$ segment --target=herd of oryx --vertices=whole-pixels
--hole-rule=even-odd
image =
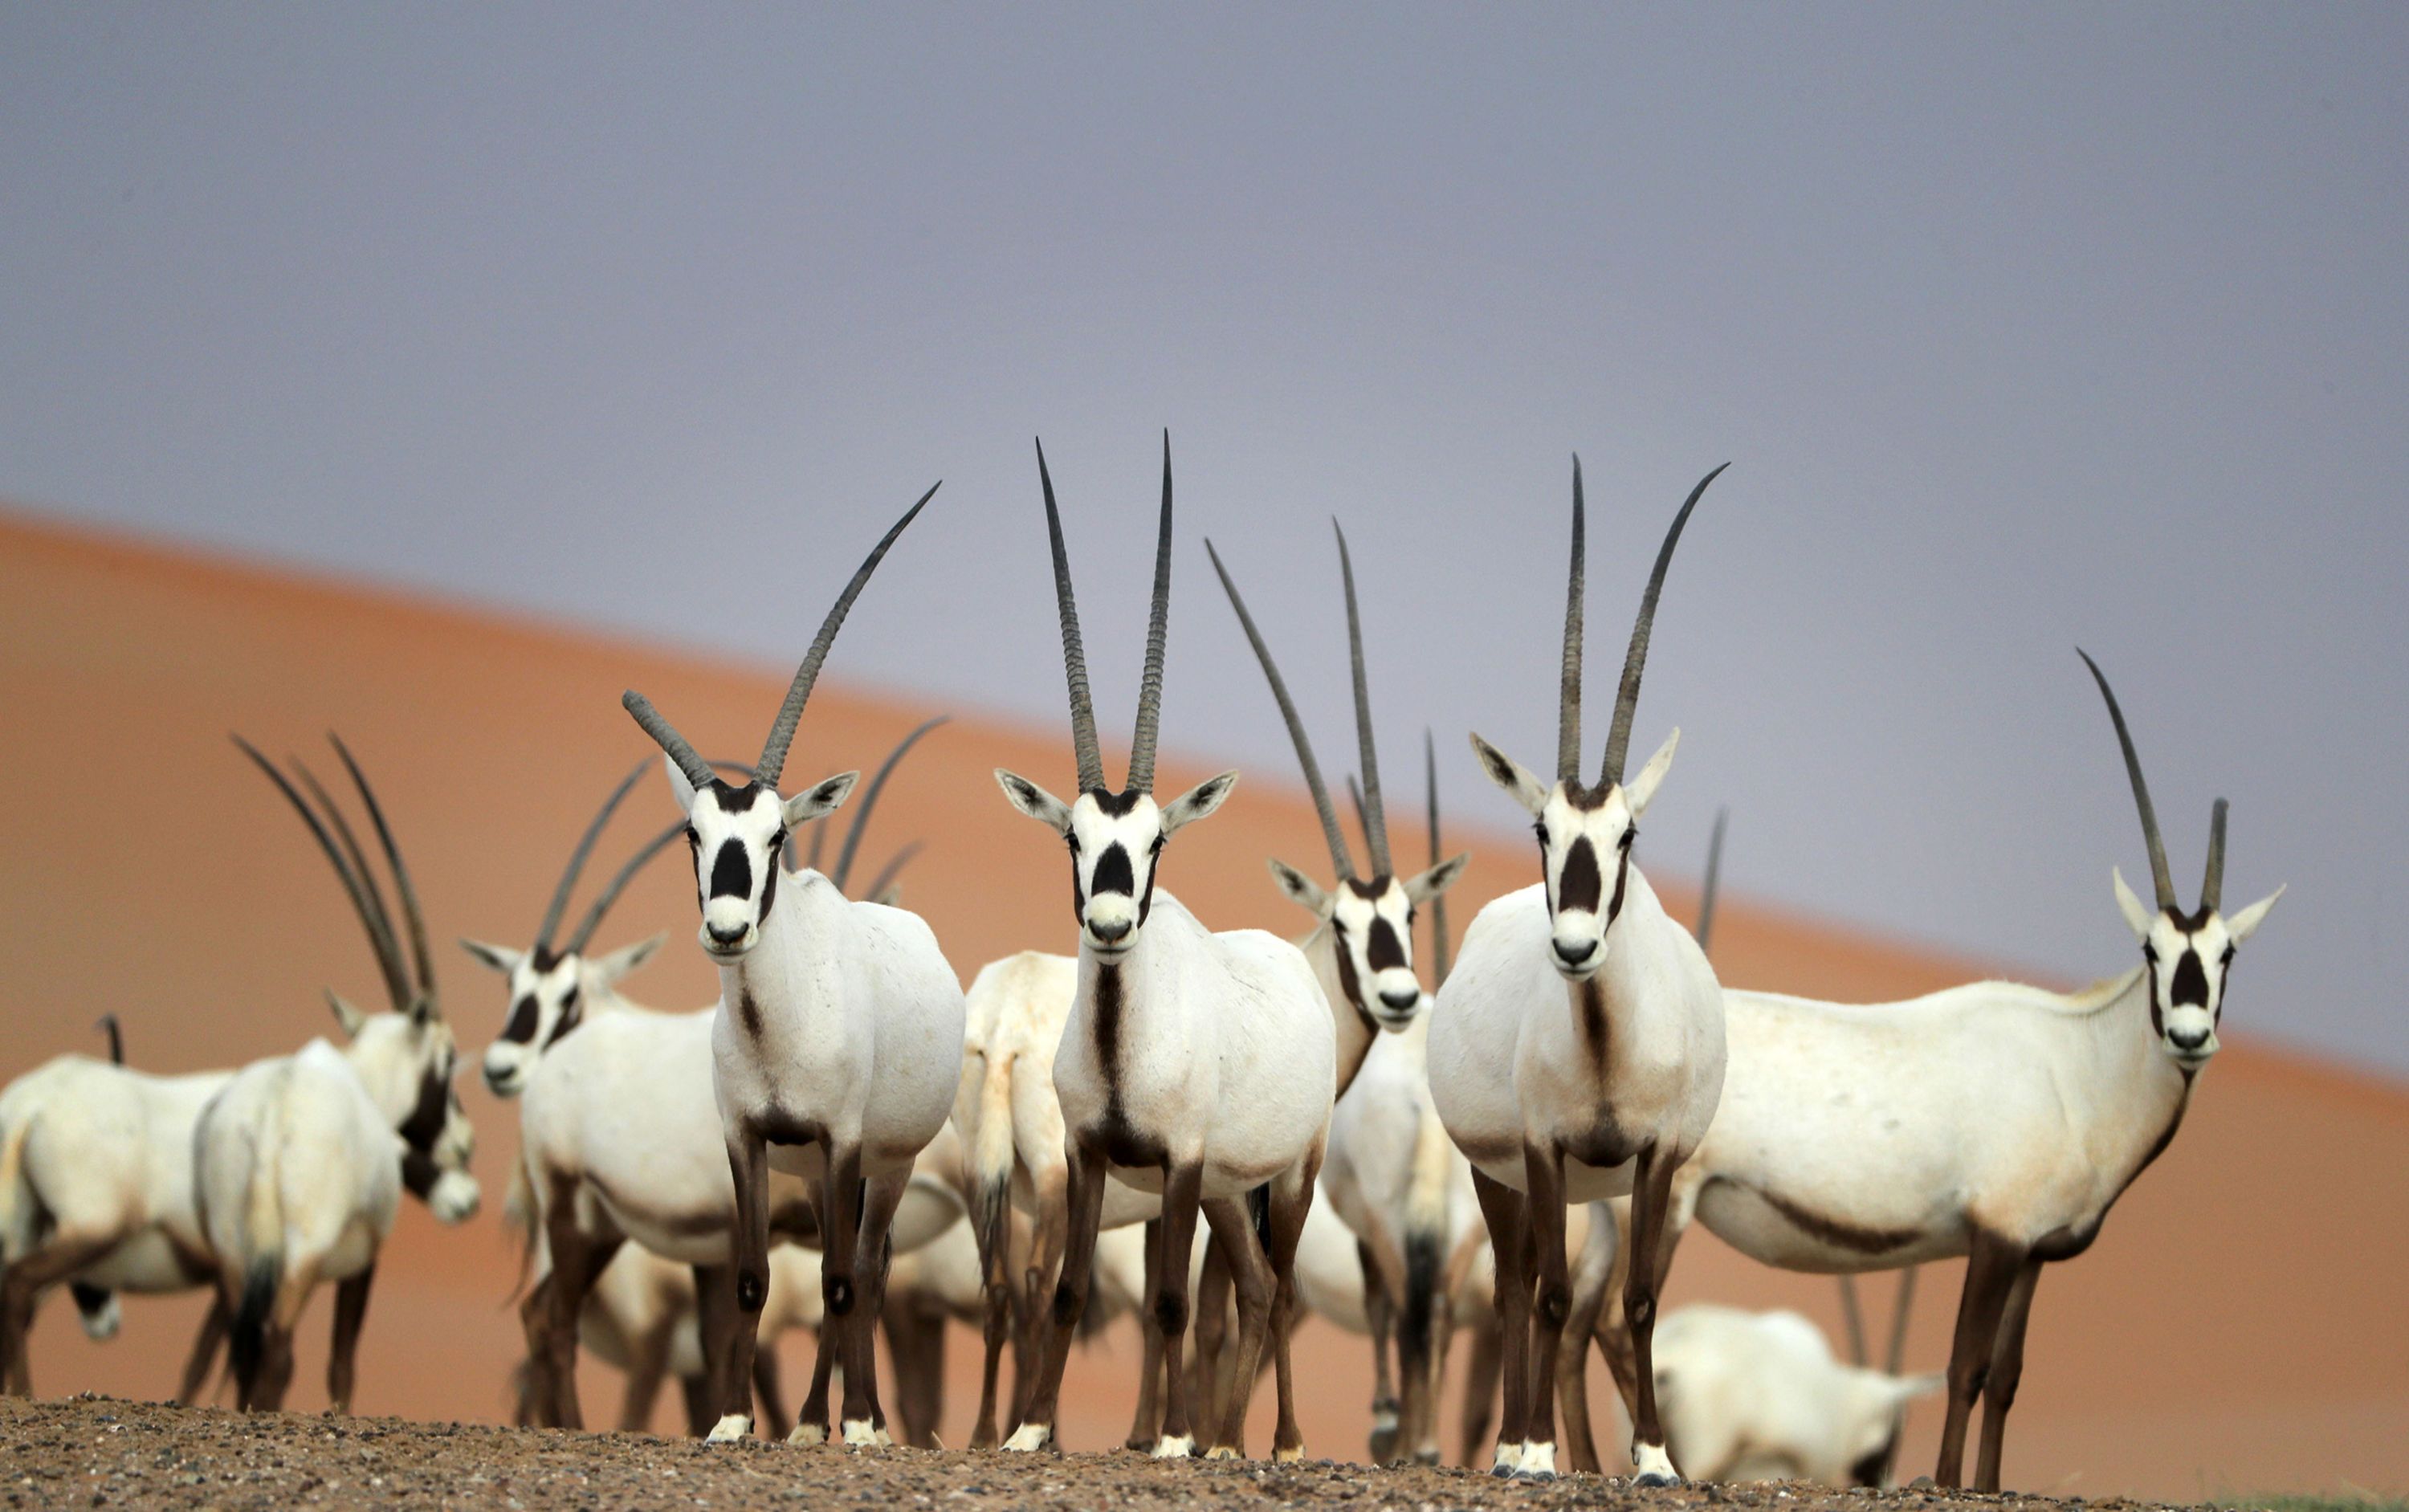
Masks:
[[[2083,1253],[2116,1199],[2171,1139],[2211,1056],[2233,956],[2281,894],[2222,911],[2226,803],[2215,803],[2198,905],[2182,904],[2125,717],[2095,664],[2143,828],[2155,896],[2113,886],[2142,961],[2080,994],[1983,981],[1901,1003],[1853,1005],[1726,988],[1635,862],[1637,826],[1670,770],[1679,730],[1633,770],[1629,745],[1655,609],[1677,542],[1719,468],[1681,506],[1646,583],[1595,776],[1581,762],[1585,518],[1577,460],[1555,771],[1545,779],[1474,734],[1479,765],[1535,823],[1538,878],[1480,909],[1449,967],[1443,897],[1465,858],[1441,859],[1434,794],[1428,866],[1413,872],[1391,849],[1350,563],[1337,540],[1354,692],[1360,863],[1271,651],[1217,551],[1210,557],[1290,733],[1330,852],[1327,880],[1274,858],[1278,887],[1313,916],[1303,941],[1207,927],[1161,884],[1167,842],[1230,799],[1234,770],[1161,801],[1153,791],[1175,535],[1167,437],[1149,617],[1126,779],[1105,772],[1060,516],[1038,451],[1076,760],[1069,799],[999,769],[1004,797],[1068,848],[1077,949],[993,961],[964,989],[927,923],[895,904],[894,871],[849,891],[863,816],[921,727],[873,777],[829,871],[813,825],[847,801],[858,772],[781,788],[797,726],[848,609],[934,488],[887,530],[830,608],[751,768],[705,760],[641,692],[622,701],[661,752],[681,818],[629,856],[570,929],[567,906],[600,835],[650,757],[607,796],[526,949],[463,942],[508,982],[506,1016],[482,1070],[522,1111],[509,1212],[527,1229],[523,1419],[578,1428],[580,1347],[625,1370],[630,1424],[674,1378],[695,1431],[717,1441],[790,1426],[764,1332],[815,1330],[816,1366],[790,1438],[824,1442],[832,1390],[845,1445],[889,1443],[873,1330],[885,1326],[901,1437],[933,1444],[946,1321],[974,1322],[986,1346],[974,1447],[1051,1448],[1074,1341],[1127,1311],[1146,1341],[1129,1444],[1163,1457],[1241,1454],[1250,1396],[1267,1362],[1277,1385],[1276,1457],[1301,1455],[1290,1334],[1307,1307],[1374,1337],[1376,1460],[1436,1459],[1438,1380],[1451,1333],[1471,1339],[1467,1454],[1496,1413],[1495,1473],[1552,1477],[1561,1416],[1569,1469],[1597,1469],[1581,1380],[1594,1341],[1623,1398],[1638,1484],[1755,1476],[1879,1480],[1910,1396],[1946,1385],[1939,1483],[1958,1485],[1973,1405],[1985,1405],[1976,1485],[1994,1490],[2041,1268]],[[215,1289],[180,1394],[205,1391],[222,1345],[242,1406],[275,1408],[290,1384],[295,1325],[321,1282],[337,1289],[328,1393],[346,1409],[372,1276],[404,1190],[453,1223],[480,1206],[426,928],[389,817],[339,739],[353,813],[307,765],[245,751],[305,821],[371,939],[389,1005],[372,1013],[328,995],[345,1037],[226,1073],[151,1076],[109,1058],[59,1057],[0,1091],[0,1367],[8,1391],[28,1393],[27,1332],[40,1297],[64,1282],[96,1337],[117,1328],[116,1293]],[[1655,1306],[1680,1235],[1694,1219],[1765,1264],[1840,1275],[1967,1259],[1946,1379],[1844,1366],[1796,1315]],[[683,836],[720,999],[693,1014],[643,1009],[620,990],[661,939],[599,951],[596,930],[636,871]],[[1433,914],[1436,994],[1416,974],[1414,924]]]

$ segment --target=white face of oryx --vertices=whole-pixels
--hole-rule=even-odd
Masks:
[[[773,905],[781,872],[782,849],[789,830],[836,810],[849,794],[859,773],[849,771],[829,778],[792,799],[783,799],[772,789],[757,782],[737,786],[716,780],[699,792],[671,760],[664,763],[673,791],[687,818],[686,834],[693,858],[702,918],[699,939],[704,953],[719,965],[732,964],[752,949]]]
[[[2119,907],[2140,942],[2147,969],[2153,1027],[2168,1054],[2187,1073],[2200,1070],[2219,1048],[2217,1028],[2231,964],[2239,945],[2254,932],[2283,892],[2283,888],[2230,916],[2208,908],[2185,916],[2171,907],[2152,911],[2129,888],[2118,871],[2112,873]]]
[[[1276,859],[1269,863],[1284,893],[1331,928],[1337,951],[1341,982],[1353,1005],[1384,1030],[1394,1032],[1407,1028],[1426,1001],[1413,968],[1413,926],[1418,906],[1443,893],[1454,881],[1468,858],[1460,855],[1411,878],[1345,879],[1328,892],[1294,868]]]
[[[1133,946],[1150,908],[1159,857],[1169,838],[1184,826],[1209,815],[1221,805],[1238,778],[1234,770],[1209,779],[1165,805],[1159,806],[1149,793],[1088,791],[1067,805],[1031,781],[999,768],[994,774],[1010,800],[1022,814],[1047,825],[1066,841],[1072,861],[1075,907],[1084,943],[1104,960],[1116,959]]]
[[[1605,963],[1610,929],[1623,901],[1637,820],[1649,805],[1670,765],[1681,736],[1677,728],[1634,779],[1601,789],[1581,789],[1561,782],[1549,785],[1476,734],[1472,738],[1477,756],[1493,782],[1520,802],[1534,818],[1551,926],[1551,965],[1569,981],[1587,981]]]
[[[656,952],[666,936],[656,935],[591,960],[576,953],[555,956],[537,951],[519,951],[469,940],[461,943],[474,958],[506,975],[508,1006],[502,1030],[484,1054],[481,1066],[487,1087],[498,1097],[513,1098],[523,1091],[540,1056],[584,1022],[585,989],[608,990]]]
[[[424,1196],[435,1217],[447,1224],[464,1221],[477,1211],[481,1191],[468,1169],[474,1150],[473,1131],[454,1087],[458,1047],[449,1024],[429,1012],[365,1014],[335,996],[331,1004],[351,1043],[346,1055],[371,1100],[386,1116],[409,1151],[426,1159],[437,1174]]]

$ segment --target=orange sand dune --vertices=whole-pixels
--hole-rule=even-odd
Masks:
[[[0,797],[0,948],[9,998],[0,1074],[12,1075],[64,1049],[94,1049],[94,1018],[118,1013],[135,1062],[161,1070],[223,1065],[285,1050],[327,1027],[322,983],[368,1001],[375,978],[355,925],[297,824],[224,741],[229,727],[306,755],[331,726],[360,752],[398,827],[438,935],[525,941],[589,806],[646,746],[616,705],[624,686],[645,686],[702,748],[752,753],[781,692],[781,676],[7,519],[0,523],[0,687],[13,774]],[[2007,1469],[2012,1484],[2088,1495],[2409,1484],[2409,1315],[2396,1296],[2409,1234],[2409,1093],[2243,1044],[2221,1055],[2177,1143],[2125,1200],[2092,1253],[2044,1280]],[[1070,944],[1059,855],[1003,803],[987,773],[998,762],[1042,775],[1066,763],[1060,731],[957,724],[930,738],[894,781],[873,855],[914,836],[944,837],[908,873],[909,903],[929,917],[961,975],[1011,949]],[[518,1338],[505,1303],[516,1258],[494,1214],[514,1138],[513,1115],[466,1077],[463,1090],[480,1130],[488,1214],[459,1232],[408,1211],[382,1268],[363,1352],[360,1408],[430,1418],[497,1418]],[[1311,811],[1282,770],[1257,772],[1221,816],[1183,837],[1168,885],[1214,923],[1295,930],[1301,916],[1270,886],[1261,857],[1317,850]],[[1735,983],[1865,999],[1905,995],[1971,975],[1968,968],[1738,902],[1729,904],[1717,942],[1720,968]],[[170,1389],[198,1303],[130,1300],[121,1339],[93,1346],[59,1303],[35,1336],[37,1386],[157,1397]],[[716,988],[695,949],[689,877],[663,864],[631,889],[605,943],[668,928],[673,943],[633,986],[663,1007],[700,1005]],[[1361,1345],[1315,1324],[1300,1342],[1307,1441],[1320,1454],[1362,1454],[1370,1366]],[[838,682],[817,695],[798,749],[811,772],[871,765],[924,711]],[[1700,1233],[1684,1248],[1670,1297],[1799,1305],[1838,1331],[1832,1283],[1755,1268]],[[1124,1426],[1134,1340],[1117,1335],[1079,1361],[1064,1428],[1075,1447],[1117,1444]],[[445,947],[446,1008],[472,1049],[491,1039],[503,1009],[496,982]],[[1919,1369],[1944,1362],[1956,1276],[1941,1266],[1926,1274],[1909,1359]],[[1530,878],[1526,845],[1479,843],[1455,914]],[[966,1437],[971,1340],[958,1333],[947,1441]],[[620,848],[670,815],[660,793],[642,788],[613,841]],[[1937,1411],[1918,1408],[1905,1463],[1927,1466]],[[296,1405],[316,1405],[320,1355],[305,1352]],[[615,1399],[605,1372],[588,1381],[589,1413]],[[2252,1001],[2279,1001],[2282,986],[2250,978]],[[1204,775],[1166,759],[1166,785]],[[1891,1284],[1876,1277],[1866,1289],[1879,1314]],[[325,1304],[305,1330],[322,1352]]]

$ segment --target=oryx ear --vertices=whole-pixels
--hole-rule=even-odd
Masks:
[[[870,900],[881,906],[894,908],[901,908],[903,896],[903,887],[900,880],[891,883],[875,897]]]
[[[463,948],[476,959],[490,968],[506,975],[513,972],[524,958],[523,952],[463,937],[459,942]]]
[[[1671,765],[1681,738],[1678,726],[1644,766],[1637,777],[1624,785],[1625,802],[1635,821],[1644,813]]]
[[[1927,1373],[1910,1376],[1890,1378],[1890,1383],[1896,1404],[1899,1408],[1917,1399],[1939,1392],[1946,1385],[1946,1375],[1940,1373]]]
[[[1459,854],[1406,881],[1404,885],[1410,902],[1419,906],[1441,895],[1457,881],[1469,860],[1469,853]]]
[[[2112,867],[2112,877],[2118,905],[2137,939],[2145,942],[2151,933],[2155,915],[2132,891],[2122,877],[2120,868]]]
[[[680,814],[690,813],[696,795],[696,789],[680,768],[676,760],[665,754],[663,757],[663,769],[670,784]]]
[[[1550,791],[1533,773],[1476,733],[1471,733],[1470,740],[1477,757],[1492,781],[1535,816],[1543,812]]]
[[[858,771],[847,771],[829,778],[804,792],[784,801],[782,807],[784,821],[790,829],[835,811],[846,799],[858,779]]]
[[[325,990],[325,997],[329,1006],[347,1038],[356,1038],[367,1022],[368,1016],[330,988]]]
[[[1317,884],[1296,869],[1276,858],[1271,858],[1268,864],[1284,895],[1318,917],[1328,917],[1329,895]]]
[[[1071,825],[1071,809],[1037,785],[1005,769],[996,768],[993,773],[1012,805],[1026,815],[1048,826],[1060,834],[1068,835]]]
[[[2237,944],[2245,941],[2253,934],[2276,901],[2287,888],[2282,885],[2271,895],[2227,917],[2226,924],[2230,941]]]
[[[588,961],[588,967],[599,986],[606,988],[613,986],[649,958],[666,940],[667,932],[663,931]]]
[[[1207,779],[1178,797],[1161,810],[1162,833],[1167,838],[1187,825],[1208,816],[1219,807],[1233,789],[1239,775],[1234,769]]]

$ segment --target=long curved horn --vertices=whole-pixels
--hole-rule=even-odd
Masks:
[[[685,831],[685,822],[682,818],[657,833],[627,862],[619,870],[597,897],[560,952],[563,957],[581,955],[609,911],[628,883],[662,850]]]
[[[2221,886],[2224,869],[2228,801],[2220,796],[2214,803],[2208,856],[2200,905],[2204,914],[2221,910]]]
[[[1283,680],[1264,641],[1209,537],[1205,541],[1209,558],[1264,673],[1287,727],[1323,830],[1338,880],[1343,882],[1356,875],[1349,848],[1307,737]]]
[[[631,689],[623,692],[622,704],[639,725],[671,759],[691,786],[699,791],[711,785],[714,779],[712,769],[642,694]]]
[[[1036,448],[1048,527],[1068,691],[1078,786],[1082,792],[1103,790],[1105,783],[1073,586],[1057,504],[1040,439]]]
[[[887,551],[942,485],[942,480],[930,487],[887,532],[857,570],[829,611],[797,671],[766,742],[757,774],[762,784],[775,791],[789,744],[818,674],[845,615]]]
[[[1580,463],[1575,453],[1573,479],[1573,518],[1567,598],[1560,675],[1560,704],[1558,781],[1570,787],[1579,783],[1583,665],[1585,576],[1585,511]]]
[[[2091,672],[2105,698],[2128,773],[2143,832],[2150,860],[2157,901],[2161,910],[2179,907],[2171,880],[2163,841],[2142,770],[2119,703],[2102,672],[2088,654],[2078,647],[2078,654]]]
[[[1343,530],[1334,517],[1333,523],[1340,555],[1349,635],[1363,796],[1363,821],[1371,871],[1375,877],[1392,875],[1378,765],[1356,595],[1350,558]]]
[[[844,894],[868,820],[887,782],[902,759],[920,738],[949,720],[950,715],[939,715],[927,720],[907,734],[890,753],[873,775],[855,812],[833,872],[829,878],[840,893]]]
[[[881,869],[864,893],[864,899],[874,900],[884,895],[902,870],[924,847],[924,842],[915,840],[898,850]]]
[[[1435,773],[1435,745],[1430,729],[1426,726],[1425,745],[1427,819],[1430,845],[1430,866],[1436,867],[1442,859],[1438,794]],[[1450,968],[1450,951],[1445,892],[1441,892],[1432,901],[1434,982],[1443,984]]]
[[[1694,934],[1702,953],[1710,953],[1710,943],[1718,901],[1721,866],[1728,812],[1727,808],[1719,808],[1712,829],[1696,924]]]
[[[298,776],[346,852],[353,874],[359,878],[373,915],[372,931],[378,939],[380,952],[390,952],[397,962],[401,961],[400,938],[383,897],[382,887],[364,849],[341,810],[306,765],[289,754],[286,760]],[[402,967],[403,976],[409,982],[408,967]]]
[[[1712,469],[1695,485],[1670,526],[1654,565],[1637,618],[1620,685],[1602,770],[1601,787],[1619,784],[1623,777],[1632,723],[1661,590],[1673,553],[1688,518],[1709,485],[1730,465],[1726,462]]]
[[[534,951],[540,958],[547,955],[576,883],[595,845],[620,803],[651,765],[650,757],[640,759],[608,797],[581,837],[556,886],[534,941]]]
[[[411,935],[418,988],[430,1012],[440,1013],[429,940],[411,879],[381,806],[360,767],[339,736],[329,730],[328,737],[354,783],[379,838]]]
[[[410,1001],[408,985],[401,972],[399,959],[379,934],[359,881],[318,815],[281,770],[238,733],[229,737],[267,776],[303,819],[341,882],[368,937],[396,1011],[406,1009]]]
[[[1161,703],[1172,568],[1173,525],[1173,484],[1167,427],[1163,433],[1163,473],[1158,544],[1147,641],[1129,770],[1128,788],[1145,794],[1152,791]]]

